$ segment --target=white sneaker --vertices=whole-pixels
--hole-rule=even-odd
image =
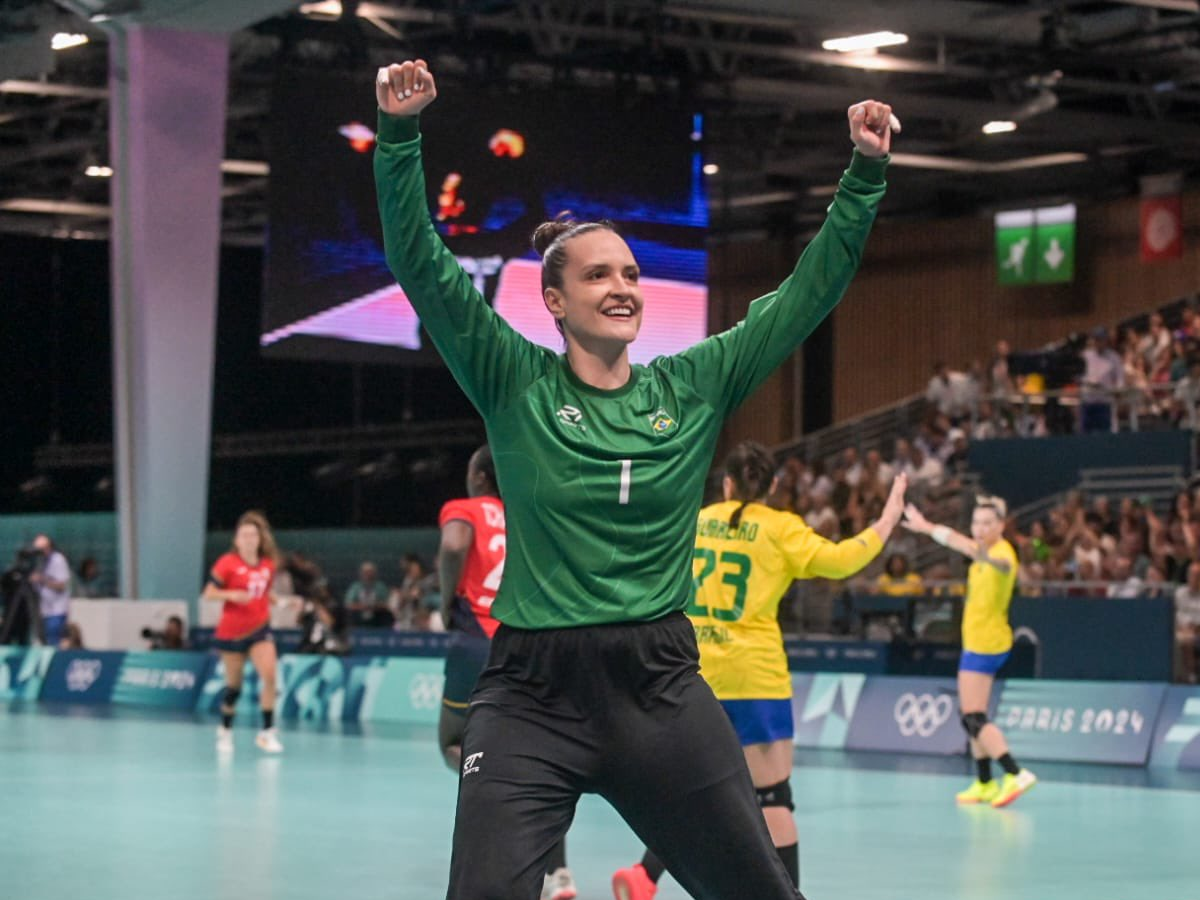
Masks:
[[[232,729],[221,725],[217,730],[216,748],[219,752],[228,753],[233,752],[234,748]]]
[[[568,868],[560,867],[553,872],[545,876],[540,900],[573,900],[577,895],[576,885]]]
[[[284,748],[278,737],[277,732],[275,728],[261,730],[257,735],[255,741],[257,746],[266,753],[279,753],[283,752]]]

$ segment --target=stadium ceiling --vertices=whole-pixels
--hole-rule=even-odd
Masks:
[[[918,218],[967,214],[1031,202],[1081,201],[1136,194],[1141,176],[1178,172],[1188,179],[1200,170],[1200,11],[1196,0],[1130,0],[1126,2],[923,0],[575,0],[415,0],[288,3],[277,0],[12,0],[0,4],[0,231],[76,237],[106,236],[108,179],[85,174],[107,161],[107,26],[90,21],[97,16],[155,26],[233,31],[224,190],[224,236],[226,243],[261,243],[269,169],[265,133],[272,82],[288,66],[364,71],[419,51],[446,82],[473,77],[513,84],[548,83],[588,90],[680,91],[706,114],[706,160],[719,168],[709,179],[713,230],[728,237],[806,232],[819,222],[849,150],[844,115],[849,103],[869,97],[891,101],[904,123],[885,215]],[[907,35],[907,42],[870,52],[844,53],[821,48],[827,39],[887,30]],[[87,34],[87,44],[52,51],[53,34]],[[1016,130],[985,135],[988,122],[1013,122]]]

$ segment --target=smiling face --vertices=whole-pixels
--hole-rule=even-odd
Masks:
[[[257,526],[251,523],[243,523],[237,529],[234,539],[234,544],[239,555],[247,562],[252,562],[258,559],[261,545],[261,534]]]
[[[547,307],[559,322],[569,343],[573,342],[590,351],[609,354],[620,352],[637,337],[641,324],[644,301],[639,283],[640,270],[631,250],[621,237],[608,229],[596,229],[569,239],[566,244],[566,263],[562,268],[562,287],[547,287],[543,294]]]

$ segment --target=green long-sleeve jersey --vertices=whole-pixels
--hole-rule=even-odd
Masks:
[[[692,549],[705,480],[723,420],[778,366],[835,306],[855,273],[883,191],[886,161],[853,154],[820,233],[807,245],[794,270],[776,290],[754,301],[743,322],[682,352],[633,367],[630,380],[620,388],[602,391],[579,380],[564,356],[526,340],[493,311],[437,235],[429,218],[417,119],[379,113],[375,171],[387,262],[454,376],[484,418],[506,511],[508,546],[503,580],[491,611],[509,626],[540,629],[653,619],[686,607],[692,595]]]

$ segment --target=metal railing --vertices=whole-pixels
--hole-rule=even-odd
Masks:
[[[1049,495],[1013,510],[1012,515],[1020,528],[1028,528],[1033,522],[1044,519],[1052,509],[1064,504],[1071,493],[1081,493],[1089,497],[1103,496],[1113,499],[1132,497],[1146,500],[1157,513],[1164,514],[1168,511],[1176,493],[1187,488],[1188,482],[1180,466],[1139,466],[1133,467],[1091,468],[1080,470],[1080,480],[1074,488]]]

